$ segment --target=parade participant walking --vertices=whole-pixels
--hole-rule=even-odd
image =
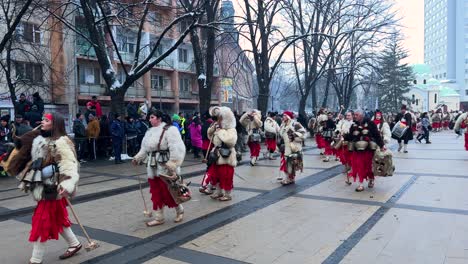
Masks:
[[[384,144],[389,144],[391,140],[392,136],[389,124],[386,121],[382,114],[379,110],[376,110],[375,115],[374,113],[373,121],[374,123],[377,127],[384,142]]]
[[[209,173],[209,177],[212,185],[217,187],[215,193],[211,195],[211,198],[221,201],[228,201],[232,199],[231,193],[234,186],[233,185],[234,169],[237,165],[235,145],[237,140],[236,121],[234,114],[228,107],[212,107],[210,110],[210,115],[217,118],[216,124],[211,126],[208,130],[208,137],[212,140],[213,148],[209,154],[208,163],[210,164]]]
[[[148,180],[150,187],[151,199],[153,203],[153,208],[156,212],[156,218],[145,224],[150,227],[164,224],[164,207],[175,208],[176,212],[176,217],[174,221],[177,223],[183,220],[184,209],[182,205],[176,203],[169,190],[168,184],[163,180],[161,175],[166,175],[171,176],[176,175],[180,175],[180,169],[185,157],[186,149],[179,130],[173,126],[170,116],[160,111],[150,111],[150,122],[152,127],[147,131],[143,139],[141,149],[131,162],[135,166],[147,159],[147,168]]]
[[[276,142],[280,127],[274,119],[276,115],[274,112],[269,112],[269,116],[266,119],[264,123],[265,136],[266,138],[265,142],[267,147],[267,151],[265,154],[270,160],[274,160],[273,154],[276,150],[277,144],[277,142]]]
[[[35,137],[32,143],[32,149],[28,158],[31,162],[28,163],[29,169],[26,169],[16,177],[23,179],[20,187],[23,191],[32,193],[33,197],[37,202],[32,218],[32,227],[29,238],[29,241],[33,243],[33,250],[30,263],[42,263],[45,250],[45,241],[53,239],[58,240],[59,233],[65,239],[68,244],[68,249],[58,258],[66,259],[75,255],[82,247],[81,243],[77,239],[71,229],[71,225],[66,207],[67,203],[66,198],[74,194],[79,178],[77,161],[73,142],[67,136],[63,117],[54,113],[46,113],[41,124],[41,129],[30,132]],[[24,144],[21,148],[28,148]]]
[[[250,151],[251,160],[250,162],[251,166],[255,166],[259,156],[261,148],[260,143],[261,142],[260,129],[262,125],[261,116],[261,112],[255,109],[246,113],[240,118],[240,122],[247,131],[248,135],[248,144]]]
[[[465,114],[461,114],[457,119],[454,126],[454,131],[459,135],[461,135],[462,131],[463,129],[464,131],[464,137],[465,141],[464,146],[466,151],[468,151],[468,128],[467,130],[468,124],[468,113],[463,113]]]
[[[331,112],[327,113],[327,119],[326,121],[322,123],[322,133],[324,149],[325,149],[324,153],[325,157],[324,156],[323,162],[329,162],[330,160],[330,156],[335,154],[335,150],[331,147],[332,139],[333,141],[334,132],[336,129],[336,124],[333,118],[333,114],[334,113]]]
[[[325,126],[325,122],[326,122],[328,118],[326,114],[324,109],[320,109],[316,120],[316,125],[315,138],[317,146],[317,147],[320,151],[320,155],[324,155],[324,152],[325,151],[321,150],[325,148],[325,144],[324,139],[322,135],[323,127]]]
[[[281,153],[280,171],[284,174],[280,184],[287,185],[295,183],[296,170],[302,170],[302,143],[305,138],[306,131],[304,127],[298,122],[294,120],[294,114],[288,110],[283,113],[282,125],[281,123],[279,135],[280,139],[279,146]]]
[[[377,127],[370,119],[364,117],[364,113],[360,110],[355,112],[354,117],[354,123],[351,127],[349,132],[345,138],[351,145],[352,152],[351,171],[350,176],[354,177],[354,181],[359,178],[359,185],[356,189],[357,192],[362,192],[364,189],[363,184],[364,180],[368,180],[368,187],[373,189],[375,180],[372,170],[372,160],[374,155],[374,151],[379,147],[383,150],[385,149],[383,140]]]
[[[431,144],[431,143],[429,139],[430,133],[430,128],[429,130],[430,124],[430,122],[428,117],[427,112],[426,112],[421,115],[421,125],[422,133],[417,136],[417,139],[420,144],[421,142],[421,140],[425,138],[426,144]]]
[[[403,153],[408,153],[407,146],[409,141],[414,139],[413,138],[413,131],[411,130],[412,124],[412,117],[411,113],[407,111],[407,109],[406,105],[402,105],[401,107],[401,111],[396,117],[394,121],[399,122],[407,127],[409,129],[406,129],[403,135],[399,138],[392,135],[393,138],[397,140],[399,145],[398,150],[399,153],[403,148]]]
[[[341,146],[337,150],[337,156],[341,162],[345,167],[344,173],[346,174],[346,183],[350,185],[351,183],[349,179],[349,175],[348,174],[351,169],[351,153],[348,148],[348,142],[343,139],[348,136],[350,129],[354,122],[353,121],[354,116],[352,111],[348,111],[345,115],[345,119],[339,121],[337,125],[336,132],[340,138],[341,142]]]
[[[432,126],[434,130],[434,132],[436,132],[440,131],[441,127],[442,118],[440,112],[438,111],[434,113],[433,113],[431,117],[432,119]]]

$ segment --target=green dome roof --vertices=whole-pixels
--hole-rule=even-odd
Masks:
[[[431,74],[431,69],[428,65],[424,64],[413,64],[412,67],[413,73],[417,75],[427,74]]]
[[[459,96],[459,92],[458,94],[454,89],[447,87],[441,87],[439,91],[440,92],[440,96]]]
[[[428,80],[427,79],[427,84],[430,85],[440,85],[440,81],[436,79],[432,78]]]

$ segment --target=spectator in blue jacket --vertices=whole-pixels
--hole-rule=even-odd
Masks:
[[[121,115],[117,113],[114,115],[114,119],[111,126],[111,130],[112,140],[114,152],[115,160],[115,164],[121,164],[124,162],[121,160],[122,144],[125,134],[124,127],[121,121]]]

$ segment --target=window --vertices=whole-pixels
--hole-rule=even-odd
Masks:
[[[182,92],[189,92],[191,89],[191,80],[188,78],[180,78],[179,81],[179,90]]]
[[[413,93],[412,98],[412,104],[416,103],[415,102],[415,95]]]
[[[179,55],[179,62],[187,63],[188,61],[188,51],[187,49],[183,49],[181,48],[178,53]]]
[[[162,18],[161,14],[155,11],[149,11],[148,15],[148,21],[154,25],[156,27],[161,27],[162,25]]]
[[[165,81],[163,76],[156,74],[152,74],[151,77],[151,85],[152,89],[157,90],[163,90],[165,86]]]
[[[417,107],[419,103],[419,99],[416,99],[416,105]]]
[[[156,58],[162,55],[164,50],[164,48],[162,44],[160,43],[156,48],[156,50],[154,54],[153,53],[153,57],[157,57]],[[151,42],[149,46],[149,48],[150,50],[154,48],[156,44],[155,42]]]
[[[179,32],[182,33],[190,26],[190,22],[189,24],[188,20],[184,20],[186,19],[182,20],[179,24]]]
[[[434,103],[437,103],[437,94],[434,94]]]
[[[468,96],[468,90],[465,90],[465,95]]]
[[[79,83],[85,85],[99,85],[101,82],[101,76],[100,69],[97,67],[86,65],[82,65],[78,67],[79,75]]]
[[[121,68],[120,67],[116,76],[116,79],[121,83],[119,84],[123,84],[126,80],[127,77],[123,69]],[[134,81],[130,84],[130,87],[136,87],[136,86],[138,82],[138,80]]]
[[[425,79],[423,80],[423,84],[426,84],[427,83]]]
[[[42,64],[32,63],[19,62],[15,62],[15,66],[16,76],[17,80],[25,82],[39,83],[43,83],[43,71]]]
[[[129,53],[135,53],[136,45],[136,40],[132,35],[131,37],[131,33],[127,32],[119,32],[117,38],[118,48],[120,52]]]
[[[19,23],[16,29],[16,38],[18,41],[22,41],[39,44],[42,43],[42,32],[39,25],[37,25],[29,23],[28,23],[23,22]]]
[[[415,80],[412,82],[416,85],[417,84],[417,80]]]

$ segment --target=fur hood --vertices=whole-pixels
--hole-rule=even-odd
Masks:
[[[230,108],[226,107],[214,106],[209,109],[209,113],[211,116],[222,117],[222,128],[225,129],[235,128],[236,126],[236,120],[234,115]]]
[[[460,127],[463,121],[464,122],[468,117],[468,113],[463,113],[465,114],[460,115],[456,121],[454,127],[454,131],[456,132],[460,130]],[[464,132],[468,133],[468,129]]]
[[[338,123],[335,131],[340,133],[342,135],[349,133],[349,131],[353,123],[353,121],[349,121],[345,119],[341,120]]]
[[[240,123],[246,128],[250,135],[251,133],[252,135],[252,130],[255,129],[261,128],[262,124],[261,117],[261,112],[258,110],[254,110],[244,113],[240,119]],[[252,121],[249,116],[251,114],[254,113]]]
[[[264,126],[265,132],[274,133],[278,133],[280,128],[279,127],[278,123],[273,119],[271,117],[267,117],[264,123]]]
[[[184,160],[186,152],[186,149],[180,134],[178,130],[175,126],[170,125],[167,129],[163,136],[161,143],[160,150],[169,150],[170,156],[170,161],[166,163],[167,167],[174,171],[181,166]],[[137,155],[133,158],[139,162],[143,162],[148,156],[148,154],[158,150],[158,146],[161,136],[163,129],[167,124],[163,122],[160,126],[148,129],[142,141],[141,148]]]

